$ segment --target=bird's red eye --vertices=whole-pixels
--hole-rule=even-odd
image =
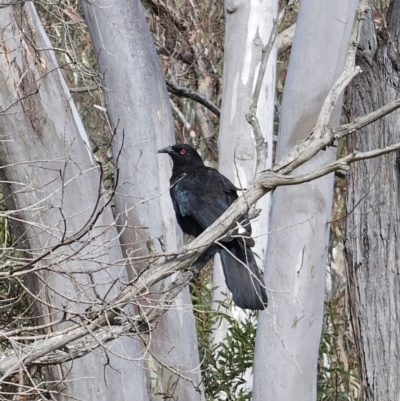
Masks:
[[[181,149],[180,152],[181,155],[184,155],[188,152],[184,149]]]

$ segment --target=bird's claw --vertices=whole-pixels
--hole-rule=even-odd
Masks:
[[[194,278],[198,278],[200,273],[200,269],[195,266],[196,265],[191,265],[187,270],[187,271],[192,273]]]

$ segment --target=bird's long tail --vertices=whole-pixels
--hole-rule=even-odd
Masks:
[[[236,305],[244,309],[261,310],[266,308],[268,301],[263,279],[260,274],[252,250],[238,239],[230,242],[225,242],[219,251],[224,272],[226,283],[233,296],[233,300]]]
[[[198,274],[203,267],[212,259],[219,250],[219,246],[216,244],[212,244],[212,245],[208,247],[205,251],[202,252],[193,264],[192,266],[192,270]]]

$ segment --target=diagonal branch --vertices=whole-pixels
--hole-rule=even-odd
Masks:
[[[85,355],[101,345],[113,340],[118,336],[138,334],[145,329],[156,319],[168,310],[167,306],[194,275],[191,271],[185,271],[194,261],[200,252],[223,236],[237,219],[242,215],[263,196],[279,186],[296,185],[316,179],[338,170],[348,170],[351,163],[362,160],[376,157],[400,150],[400,143],[383,148],[367,152],[355,152],[340,159],[331,164],[311,173],[298,176],[281,175],[271,171],[265,171],[260,174],[256,181],[244,195],[238,198],[228,210],[211,226],[189,244],[183,247],[168,261],[154,266],[148,269],[107,304],[105,309],[97,314],[90,324],[85,327],[72,328],[69,332],[64,331],[60,334],[46,340],[21,347],[17,355],[13,350],[0,355],[0,373],[5,377],[17,370],[22,361],[25,365],[34,364],[49,364],[62,363]],[[117,310],[130,303],[136,303],[136,299],[154,284],[179,271],[178,277],[168,288],[156,306],[150,309],[144,316],[138,315],[116,324]],[[78,339],[82,339],[79,343],[71,346],[69,344]],[[97,333],[95,338],[87,333]]]
[[[342,125],[337,128],[332,132],[334,140],[337,140],[347,135],[372,123],[395,110],[400,108],[400,100],[398,99],[385,105],[379,109],[367,115],[358,118],[354,121],[350,123]]]
[[[188,98],[193,100],[201,104],[207,108],[211,111],[218,117],[220,117],[220,110],[214,103],[198,93],[187,88],[172,84],[170,81],[166,80],[167,90],[171,93],[180,97]]]

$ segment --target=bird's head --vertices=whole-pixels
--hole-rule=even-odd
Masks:
[[[166,153],[170,155],[174,163],[174,166],[178,166],[182,165],[189,166],[202,166],[203,162],[200,156],[196,150],[189,145],[185,144],[176,144],[171,146],[160,149],[157,153]]]

